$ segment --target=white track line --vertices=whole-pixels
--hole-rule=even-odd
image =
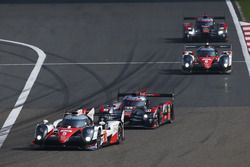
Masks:
[[[160,61],[158,62],[84,62],[68,63],[43,63],[43,66],[59,66],[76,65],[129,65],[127,64],[132,65],[151,64],[179,64],[182,62],[174,61],[170,62],[164,61]],[[28,63],[26,64],[0,64],[0,66],[33,66],[36,64]],[[235,63],[245,63],[245,61],[232,61]]]
[[[240,42],[243,54],[247,67],[249,75],[250,77],[250,58],[248,50],[244,37],[241,27],[241,26],[236,13],[231,1],[232,0],[226,0],[226,3],[228,7],[232,17],[234,23],[236,28],[239,39],[239,43]]]
[[[31,49],[35,51],[38,55],[38,59],[28,79],[26,82],[24,87],[21,93],[18,98],[16,103],[14,107],[8,116],[7,120],[4,122],[3,126],[0,131],[0,148],[1,148],[9,133],[16,120],[22,109],[24,104],[25,103],[30,92],[37,78],[41,68],[43,64],[46,57],[46,55],[42,50],[35,46],[19,42],[12,41],[8,40],[0,39],[0,42],[10,43],[12,44],[19,45],[30,48]]]

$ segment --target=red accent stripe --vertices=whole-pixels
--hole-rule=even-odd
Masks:
[[[111,137],[110,144],[113,144],[117,142],[118,140],[118,133],[116,133],[112,136]]]
[[[250,40],[246,40],[247,43],[250,43]]]
[[[243,32],[250,32],[250,30],[243,30]]]

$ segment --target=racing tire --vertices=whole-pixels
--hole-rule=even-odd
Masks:
[[[171,116],[170,120],[170,124],[171,122],[172,124],[175,119],[175,116],[174,107],[172,103],[171,108],[170,118]]]
[[[96,141],[96,149],[94,150],[97,150],[101,148],[101,132],[99,128]]]
[[[184,33],[183,36],[184,42],[189,43],[193,42],[193,38],[190,34],[186,33]]]
[[[116,144],[122,144],[124,140],[124,131],[121,125],[119,125],[118,130],[118,139]]]
[[[192,74],[192,70],[190,69],[191,70],[187,70],[183,68],[182,69],[183,74],[187,75]]]
[[[230,75],[232,71],[231,69],[226,71],[223,73]]]
[[[160,125],[160,119],[161,121],[160,117],[160,113],[157,113],[157,116],[154,120],[153,128],[158,128]]]
[[[227,38],[223,38],[222,41],[223,42],[227,42],[228,41]]]
[[[192,38],[187,36],[184,37],[184,42],[189,43],[193,42],[192,41]]]
[[[32,144],[30,145],[31,149],[36,150],[43,150],[47,148],[43,145],[44,144],[39,145]]]

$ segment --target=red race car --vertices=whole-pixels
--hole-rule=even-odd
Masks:
[[[227,40],[228,32],[228,26],[226,22],[224,21],[218,23],[214,21],[217,20],[225,20],[225,17],[220,16],[218,17],[212,17],[205,15],[202,16],[196,17],[184,17],[184,20],[195,20],[195,23],[189,22],[185,22],[183,25],[183,37],[186,42],[191,42],[197,40],[202,40],[206,42],[211,41],[225,41]]]
[[[205,72],[218,72],[223,73],[230,74],[232,70],[232,46],[230,45],[209,45],[208,43],[204,45],[188,45],[190,46],[185,45],[185,49],[184,52],[182,56],[182,68],[183,72],[187,73],[191,73],[200,71]]]
[[[136,93],[118,93],[118,101],[115,102],[110,105],[101,106],[100,112],[121,112],[119,113],[124,112],[124,126],[128,128],[129,127],[155,128],[156,128],[166,123],[172,123],[174,120],[174,105],[173,107],[174,94],[166,94],[152,93],[148,93],[144,91],[140,91]],[[172,98],[168,100],[164,100],[164,102],[159,104],[153,105],[152,106],[153,101],[150,101],[154,98],[165,98]],[[111,106],[116,109],[114,110],[110,110],[110,106]]]

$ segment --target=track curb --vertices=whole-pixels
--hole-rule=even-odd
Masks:
[[[240,22],[240,23],[243,33],[246,45],[247,45],[248,52],[250,53],[250,23],[246,22]]]

